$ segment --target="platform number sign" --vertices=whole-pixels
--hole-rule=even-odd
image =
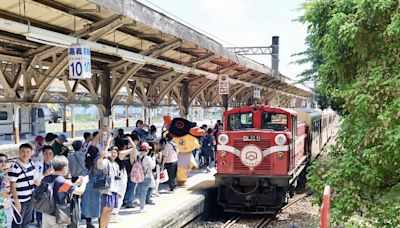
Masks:
[[[229,94],[229,76],[227,75],[219,75],[219,93],[220,95],[224,95]]]
[[[75,45],[71,45],[68,49],[69,57],[69,78],[72,79],[78,79],[91,78],[91,58],[90,47],[86,45],[78,44],[73,44]]]
[[[254,90],[253,98],[258,99],[262,98],[261,97],[261,87],[255,87]]]

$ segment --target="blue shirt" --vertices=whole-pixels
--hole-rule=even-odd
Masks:
[[[134,131],[137,135],[139,138],[141,142],[145,142],[148,134],[149,133],[142,128],[136,128]]]
[[[86,170],[85,163],[86,156],[86,152],[84,152],[78,151],[68,155],[69,166],[69,170],[71,174],[72,177],[77,177],[82,176],[84,171]]]

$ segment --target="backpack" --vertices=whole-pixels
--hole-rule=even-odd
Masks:
[[[203,151],[211,151],[215,148],[214,147],[212,139],[212,136],[207,134],[207,135],[204,136],[201,141],[201,147]]]
[[[53,185],[55,178],[52,183],[43,180],[39,186],[35,188],[32,194],[32,197],[33,207],[35,211],[48,214],[52,214],[55,210],[56,205],[53,193]]]
[[[144,175],[143,168],[141,162],[142,161],[144,157],[143,157],[139,163],[138,159],[136,159],[136,160],[132,167],[130,175],[131,179],[132,182],[136,183],[140,183],[144,181]]]

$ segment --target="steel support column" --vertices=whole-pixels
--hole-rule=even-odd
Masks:
[[[154,116],[153,113],[154,115],[153,111],[154,113],[154,108],[148,108],[149,115],[147,116],[149,116],[148,119],[148,124],[149,126],[153,124],[153,120]]]
[[[129,105],[126,105],[126,127],[129,127]]]
[[[142,107],[142,113],[143,121],[146,125],[147,121],[148,114],[147,111],[148,108],[146,107]],[[135,127],[137,127],[136,125]]]
[[[31,113],[31,124],[32,122],[31,134],[35,136],[38,135],[39,131],[38,126],[38,119],[37,117],[38,111],[37,107],[32,107],[31,110],[30,115]]]
[[[71,107],[71,138],[75,138],[76,137],[75,132],[75,106],[74,103]]]
[[[115,107],[114,105],[111,109],[111,128],[114,129],[115,127]]]
[[[102,124],[103,120],[102,122],[103,118],[103,110],[101,106],[102,105],[97,105],[99,113],[98,125],[98,129],[102,129],[102,125],[103,126]]]
[[[19,122],[20,116],[19,111],[19,106],[15,104],[13,104],[13,117],[14,133],[14,140],[15,144],[19,144],[20,139],[19,128],[20,123]]]
[[[63,106],[63,132],[66,133],[67,131],[67,106],[65,103]]]
[[[272,45],[271,62],[271,67],[274,73],[278,79],[281,79],[281,77],[279,73],[279,36],[273,36],[272,39]]]

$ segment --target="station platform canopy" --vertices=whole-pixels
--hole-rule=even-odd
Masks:
[[[224,102],[234,106],[246,103],[253,96],[254,87],[262,88],[260,102],[267,103],[276,97],[281,101],[292,102],[294,98],[298,104],[307,100],[312,93],[307,87],[296,84],[288,77],[276,74],[267,66],[237,55],[209,37],[177,21],[134,0],[82,0],[78,1],[68,0],[7,0],[0,3],[0,103],[10,102],[35,104],[40,103],[86,103],[108,106],[123,104],[135,104],[151,107],[162,105],[177,105],[185,107],[195,105],[207,107],[214,106],[223,106]],[[90,79],[69,79],[68,47],[76,43],[85,44],[91,48],[91,68],[92,75]],[[229,75],[229,95],[223,99],[218,90],[218,75]]]

